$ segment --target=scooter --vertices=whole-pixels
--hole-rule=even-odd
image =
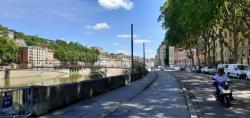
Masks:
[[[222,83],[218,83],[218,87],[215,87],[215,91],[214,96],[215,94],[216,99],[220,101],[220,103],[224,104],[227,108],[230,108],[231,106],[231,100],[233,99],[232,96],[232,91],[230,87],[229,82],[220,82]],[[216,90],[217,92],[217,88],[219,90],[219,94],[217,96]]]

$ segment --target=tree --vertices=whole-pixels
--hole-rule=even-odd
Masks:
[[[169,65],[169,55],[170,57],[169,52],[169,46],[170,45],[166,44],[166,51],[165,49],[166,53],[164,54],[166,54],[164,59],[166,59],[164,61],[165,65],[169,67],[170,63]]]
[[[190,47],[190,41],[203,37],[204,42],[205,60],[206,60],[208,54],[208,64],[211,64],[211,59],[214,64],[215,62],[215,41],[219,39],[221,43],[230,50],[233,55],[234,61],[235,63],[238,59],[238,56],[237,56],[239,44],[244,39],[238,36],[242,33],[244,37],[250,37],[249,25],[250,23],[250,0],[167,0],[161,8],[161,14],[158,20],[162,22],[162,26],[166,31],[165,36],[165,40],[167,40],[171,45],[176,46],[180,45],[185,47],[186,46]],[[232,46],[223,40],[223,36],[222,34],[224,29],[229,30],[233,35],[233,44]],[[213,57],[211,58],[210,53],[211,48],[213,53]],[[212,45],[209,44],[211,39]],[[222,61],[224,60],[222,56]],[[223,46],[220,47],[223,48]]]
[[[0,59],[2,62],[2,64],[8,64],[13,62],[16,61],[16,60],[18,56],[18,52],[19,48],[18,47],[14,41],[2,36],[0,36]]]
[[[232,43],[234,44],[225,44],[225,45],[229,50],[233,56],[233,60],[232,61],[233,63],[237,63],[238,59],[238,48],[241,41],[244,40],[241,36],[240,38],[240,33],[242,33],[246,31],[246,30],[250,31],[249,30],[247,27],[247,25],[244,19],[246,19],[246,18],[249,13],[246,13],[246,11],[245,7],[242,7],[243,4],[241,3],[249,4],[250,2],[249,0],[224,0],[219,10],[219,13],[218,18],[222,20],[223,24],[227,30],[231,33],[232,33],[233,40]]]

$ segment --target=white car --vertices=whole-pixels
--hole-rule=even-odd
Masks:
[[[248,65],[240,64],[229,64],[228,69],[228,76],[237,78],[241,79],[239,78],[246,78],[248,69]]]
[[[246,74],[247,76],[247,78],[245,79],[250,79],[250,70],[248,70]]]
[[[201,73],[207,73],[205,74],[209,73],[209,68],[206,66],[201,69]]]
[[[214,68],[210,68],[206,66],[201,69],[201,73],[210,74],[214,74],[216,70]]]
[[[180,70],[180,68],[181,67],[172,65],[171,64],[170,69],[176,70]]]
[[[250,79],[250,67],[248,67],[247,70],[246,75],[247,75],[246,79]]]

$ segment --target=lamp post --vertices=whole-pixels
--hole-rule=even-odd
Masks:
[[[143,42],[143,68],[144,70],[143,71],[145,75],[146,66],[145,61],[145,42]]]
[[[133,24],[131,24],[131,74],[135,73],[134,72],[134,63],[133,50]]]

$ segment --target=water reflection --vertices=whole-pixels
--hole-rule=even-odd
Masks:
[[[58,78],[47,80],[42,80],[41,82],[37,82],[32,84],[29,84],[29,86],[34,85],[44,86],[53,85],[61,84],[66,83],[78,82],[80,81],[87,80],[88,78],[87,76],[79,75],[70,75],[69,77],[63,78]]]
[[[3,76],[3,72],[0,72],[0,88],[19,87],[29,86],[36,85],[42,86],[55,85],[59,84],[77,82],[87,80],[90,78],[86,75],[86,70],[81,70],[80,72],[70,73],[69,70],[63,69],[65,70],[42,70],[38,71],[30,70],[19,70],[11,71],[10,79],[4,79]]]

